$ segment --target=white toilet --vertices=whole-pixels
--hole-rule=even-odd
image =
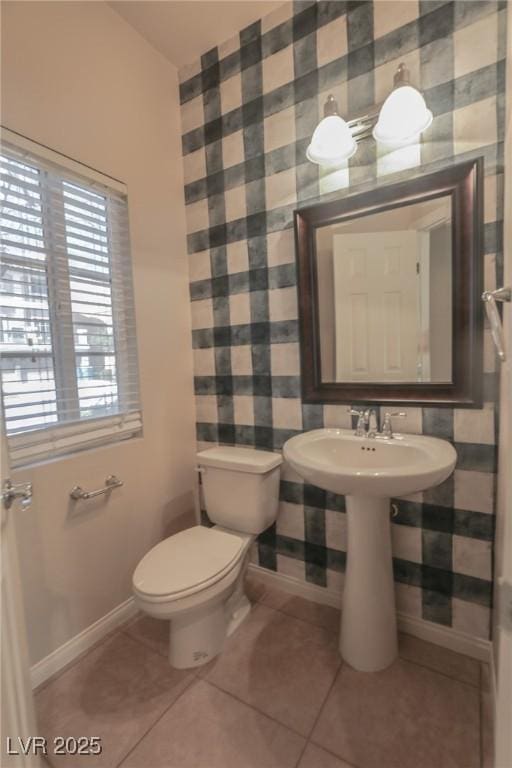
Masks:
[[[251,605],[244,593],[243,581],[249,560],[250,546],[256,536],[267,528],[277,519],[281,456],[274,453],[238,447],[216,447],[197,453],[207,511],[213,527],[196,526],[165,539],[147,553],[136,568],[133,578],[133,590],[138,607],[153,617],[170,620],[170,638],[169,661],[174,668],[199,667],[221,652],[225,638],[232,633],[249,613]]]

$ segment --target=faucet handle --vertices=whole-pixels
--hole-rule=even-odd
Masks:
[[[401,418],[406,418],[408,415],[404,412],[397,411],[395,412],[386,412],[384,416],[384,420],[382,429],[382,433],[384,437],[391,438],[393,437],[393,432],[391,419],[396,417]]]
[[[351,407],[350,406],[347,410],[348,413],[353,416],[357,416],[358,418],[355,435],[359,437],[365,436],[366,432],[367,416],[367,412],[363,407],[361,410],[357,410]]]

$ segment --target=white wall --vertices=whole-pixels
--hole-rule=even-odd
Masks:
[[[496,672],[499,667],[500,646],[511,640],[498,631],[504,618],[498,613],[501,604],[498,592],[500,578],[512,584],[512,305],[506,303],[503,307],[503,321],[507,361],[501,365],[500,394],[500,423],[495,548],[494,570],[495,584],[494,604],[496,608],[493,612],[493,637]],[[505,169],[504,230],[504,286],[512,286],[512,99],[507,98],[506,107],[505,148]],[[512,82],[512,13],[508,13],[507,26],[507,83]]]
[[[35,498],[31,509],[17,513],[31,662],[36,662],[130,596],[132,572],[141,556],[182,517],[193,511],[194,424],[192,367],[177,75],[174,68],[103,2],[6,2],[2,4],[2,124],[125,182],[128,186],[136,304],[141,385],[144,413],[144,437],[111,447],[94,450],[19,473],[34,483]],[[75,516],[68,493],[76,482],[87,488],[100,487],[111,472],[125,481],[124,489],[113,493],[110,502],[84,502]]]

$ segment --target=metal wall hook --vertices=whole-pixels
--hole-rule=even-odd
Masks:
[[[9,510],[15,500],[20,499],[22,508],[27,508],[31,504],[33,493],[33,488],[32,483],[24,483],[13,484],[9,478],[3,484],[1,492],[1,498],[3,505],[6,510]]]

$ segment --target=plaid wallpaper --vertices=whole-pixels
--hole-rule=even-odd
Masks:
[[[491,1],[381,0],[377,2],[288,2],[180,72],[183,153],[192,311],[198,448],[219,442],[279,451],[286,439],[298,432],[324,426],[351,426],[346,406],[308,405],[301,402],[297,301],[292,212],[298,206],[423,173],[473,156],[485,157],[485,285],[493,289],[501,281],[502,263],[504,86],[505,60],[505,3]],[[392,528],[398,610],[487,639],[492,595],[492,556],[496,454],[496,381],[494,347],[485,329],[485,404],[482,410],[410,408],[400,430],[438,436],[454,442],[459,460],[453,476],[440,487],[397,501]],[[341,589],[346,557],[346,523],[343,498],[306,484],[285,465],[282,476],[278,523],[260,537],[254,556],[260,565],[331,589]],[[306,161],[305,150],[329,92],[335,95],[343,115],[352,117],[388,94],[396,66],[403,61],[410,67],[412,82],[421,88],[435,119],[419,145],[392,152],[381,152],[372,138],[363,142],[346,168],[325,174]]]

